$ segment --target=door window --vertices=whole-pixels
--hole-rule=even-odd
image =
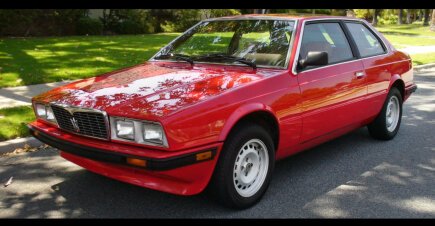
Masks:
[[[346,61],[354,58],[350,45],[339,23],[317,23],[305,25],[304,31],[301,44],[300,51],[299,59],[305,59],[309,51],[323,51],[328,53],[328,64]]]
[[[385,50],[380,41],[367,27],[362,24],[358,23],[346,23],[346,25],[350,32],[355,42],[361,57],[365,57],[379,55],[385,53]]]

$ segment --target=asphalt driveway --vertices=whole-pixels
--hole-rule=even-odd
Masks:
[[[211,201],[205,194],[189,197],[181,197],[134,186],[103,177],[85,170],[59,157],[56,149],[45,148],[38,151],[0,158],[0,218],[21,217],[29,218],[64,217],[103,217],[128,218],[132,217],[171,218],[315,218],[341,217],[362,218],[435,218],[435,70],[417,73],[416,78],[418,89],[404,106],[404,113],[401,128],[396,138],[392,141],[378,141],[370,138],[366,127],[282,161],[277,164],[270,187],[262,201],[250,209],[239,211],[224,208]],[[2,186],[13,175],[13,183],[6,187]]]

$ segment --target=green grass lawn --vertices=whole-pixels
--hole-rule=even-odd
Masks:
[[[420,54],[411,54],[411,57],[413,61],[413,66],[420,65],[431,63],[435,63],[435,53],[422,53]]]
[[[0,39],[0,87],[8,87],[35,84],[90,77],[106,72],[140,63],[146,61],[162,47],[179,35],[170,32],[164,34],[134,35],[104,36],[83,36],[61,37],[39,38],[8,38]]]
[[[376,27],[397,49],[404,48],[408,46],[422,46],[435,45],[435,32],[430,31],[428,26],[424,26],[420,24],[413,24],[409,25],[407,24],[405,25],[389,25]],[[431,63],[435,63],[435,55],[434,51],[429,53],[415,54],[411,54],[411,58],[413,59],[413,65],[419,65]]]
[[[25,124],[34,120],[35,120],[34,112],[30,106],[22,106],[20,107],[16,107],[10,108],[0,109],[0,141],[11,139],[19,137],[24,137],[29,135],[28,130]]]
[[[430,36],[434,36],[433,32],[429,30],[429,26],[424,26],[420,23],[415,23],[413,24],[392,25],[380,25],[375,28],[379,30],[379,31],[389,35],[417,35]]]
[[[420,46],[435,45],[435,32],[431,32],[428,26],[417,25],[391,25],[387,26],[375,27],[397,48],[403,48],[407,46]]]

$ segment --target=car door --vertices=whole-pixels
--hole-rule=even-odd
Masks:
[[[350,44],[348,35],[344,29],[344,24],[339,21],[312,21],[305,24],[299,49],[299,59],[304,59],[310,51],[324,51],[328,53],[328,62],[327,66],[312,67],[296,70],[298,80],[300,87],[302,98],[303,114],[302,118],[303,122],[303,129],[301,138],[302,142],[310,140],[329,133],[357,122],[362,118],[360,103],[364,98],[367,92],[366,83],[366,78],[363,72],[363,64],[358,58],[355,47]]]
[[[381,40],[367,25],[362,22],[356,21],[347,21],[345,24],[349,31],[350,36],[352,37],[357,48],[363,64],[367,83],[367,97],[364,110],[364,114],[365,118],[369,118],[378,114],[382,107],[387,94],[391,77],[391,67],[394,67],[391,59],[387,53],[387,49],[385,45]]]

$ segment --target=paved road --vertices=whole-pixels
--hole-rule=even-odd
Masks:
[[[416,78],[419,88],[404,107],[404,115],[401,128],[394,141],[383,142],[371,139],[366,129],[360,129],[342,137],[282,161],[277,164],[271,185],[263,200],[251,209],[240,211],[226,209],[209,200],[205,194],[189,197],[180,197],[146,189],[115,181],[89,172],[57,156],[57,151],[51,148],[35,152],[0,158],[0,182],[4,183],[13,175],[14,181],[9,187],[0,187],[0,218],[9,217],[137,217],[170,218],[176,217],[189,218],[203,217],[208,218],[290,218],[359,217],[372,218],[383,217],[416,218],[424,217],[431,218],[435,217],[435,77],[435,71],[420,72]]]

